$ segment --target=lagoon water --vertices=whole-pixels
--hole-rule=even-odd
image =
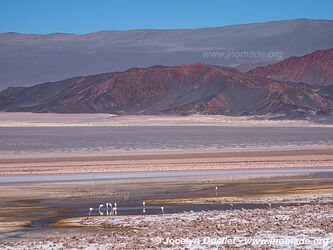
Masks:
[[[30,232],[38,230],[35,235],[39,235],[41,230],[53,230],[57,232],[64,229],[49,225],[63,218],[87,216],[89,207],[93,207],[92,216],[108,215],[104,207],[98,212],[98,206],[107,202],[118,202],[118,216],[127,215],[142,215],[161,214],[161,206],[165,206],[165,213],[177,213],[193,211],[223,210],[267,208],[268,203],[237,203],[232,206],[228,203],[178,203],[177,199],[194,199],[199,198],[261,195],[274,193],[278,194],[281,190],[292,191],[296,188],[311,189],[315,183],[316,190],[321,187],[325,188],[332,186],[333,169],[289,169],[261,170],[252,170],[190,171],[159,173],[160,178],[156,179],[148,174],[137,175],[133,173],[133,179],[121,174],[114,176],[108,176],[104,179],[99,179],[93,175],[86,179],[74,179],[70,180],[58,178],[43,180],[43,176],[38,182],[21,182],[17,180],[8,183],[0,181],[0,187],[4,190],[17,189],[16,195],[3,194],[1,217],[8,219],[32,220],[32,225],[10,233],[0,233],[0,242],[8,240],[12,237],[23,236],[31,237]],[[296,205],[291,203],[278,203],[273,203],[273,207]],[[174,202],[164,204],[162,200],[175,199]],[[143,210],[142,201],[147,201],[145,213]],[[234,180],[227,179],[232,175],[236,176]],[[215,190],[215,185],[219,187],[218,191]],[[3,181],[7,177],[1,177]]]

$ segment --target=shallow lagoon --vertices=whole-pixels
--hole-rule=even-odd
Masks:
[[[232,205],[213,201],[222,197],[249,197],[282,194],[295,194],[312,191],[321,192],[321,190],[333,189],[333,169],[277,169],[275,170],[230,170],[208,171],[177,171],[149,173],[106,174],[72,175],[62,175],[57,175],[50,179],[51,176],[34,176],[29,180],[26,175],[24,183],[19,177],[0,177],[1,183],[1,205],[0,216],[2,221],[20,220],[25,221],[30,220],[32,224],[9,233],[1,233],[1,240],[7,240],[13,237],[25,237],[29,235],[42,235],[43,230],[61,230],[65,228],[51,225],[64,218],[88,216],[88,209],[93,206],[92,216],[107,215],[105,207],[98,211],[98,205],[110,202],[118,204],[118,215],[161,214],[161,205],[165,208],[164,213],[178,213],[186,211],[226,210],[248,208],[267,208],[268,204],[264,203],[236,203]],[[288,206],[293,204],[276,202],[273,206]],[[142,201],[148,202],[143,213]],[[5,178],[12,180],[6,183]]]

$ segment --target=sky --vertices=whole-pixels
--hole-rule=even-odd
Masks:
[[[150,28],[166,29],[212,27],[239,24],[299,18],[320,19],[333,19],[333,0],[327,0],[116,0],[0,0],[0,32],[14,32],[34,34],[44,34],[57,32],[81,34],[103,30],[145,29]]]

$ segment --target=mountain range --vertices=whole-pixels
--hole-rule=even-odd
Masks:
[[[126,71],[76,77],[61,81],[49,82],[28,87],[10,87],[0,93],[0,111],[14,111],[72,113],[102,113],[125,114],[174,114],[179,115],[196,114],[216,114],[237,116],[250,115],[285,118],[309,118],[333,115],[333,101],[330,87],[319,87],[303,83],[284,82],[264,77],[243,73],[233,68],[202,64],[190,64],[177,66],[157,66],[146,68],[133,68]]]
[[[79,35],[62,33],[42,34],[0,33],[0,89],[10,86],[25,86],[37,83],[60,80],[80,75],[88,75],[106,72],[123,71],[133,67],[149,67],[155,65],[163,65],[170,66],[184,64],[200,63],[224,66],[248,65],[246,69],[251,69],[250,65],[259,63],[263,65],[281,60],[291,56],[298,56],[306,54],[318,49],[333,48],[333,21],[322,20],[296,19],[290,20],[209,28],[162,30],[155,29],[145,30],[111,30]],[[259,52],[260,56],[249,56],[249,53]]]

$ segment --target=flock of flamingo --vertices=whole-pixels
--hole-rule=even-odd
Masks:
[[[118,205],[119,204],[115,203],[113,205],[112,207],[112,203],[106,203],[105,205],[106,215],[117,215],[118,213]],[[100,210],[104,207],[104,204],[100,204],[98,208],[99,215],[104,215],[104,212]],[[142,209],[143,213],[146,213],[146,203],[144,200],[142,203]],[[94,210],[94,208],[89,208],[89,212],[88,215],[91,216],[91,214]],[[161,209],[161,213],[164,214],[164,207],[162,206],[159,208]],[[215,187],[215,193],[217,197],[218,191],[218,187]],[[268,203],[268,208],[272,208],[272,204]],[[231,202],[230,206],[231,208],[234,206]],[[242,210],[244,209],[243,207]]]
[[[111,215],[117,215],[118,213],[118,204],[116,203],[114,203],[112,207],[112,203],[106,203],[105,206],[106,215],[108,216]],[[99,215],[104,215],[104,212],[100,210],[104,207],[104,204],[100,204],[98,208]],[[144,200],[142,203],[142,207],[143,213],[146,213],[146,208],[145,210],[146,204],[146,203]],[[91,214],[94,210],[94,208],[89,208],[89,212],[88,215],[91,216]],[[162,214],[164,214],[164,206],[160,207]]]

